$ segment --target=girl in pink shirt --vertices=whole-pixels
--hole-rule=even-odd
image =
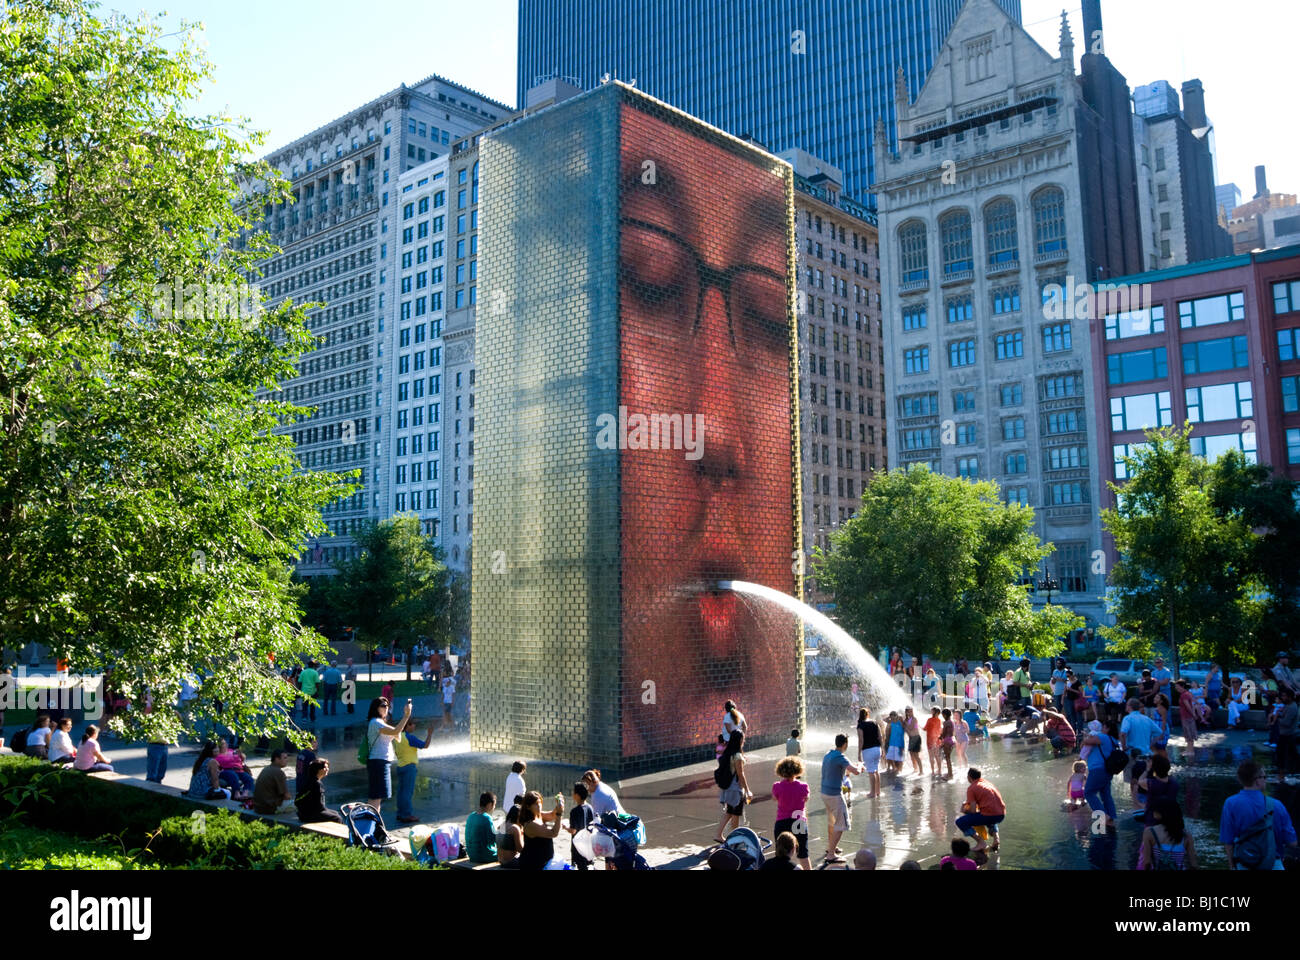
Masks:
[[[773,784],[772,795],[777,805],[774,837],[788,831],[795,836],[797,847],[797,858],[802,870],[811,870],[808,847],[808,825],[806,807],[811,787],[800,779],[804,773],[803,762],[796,756],[789,756],[777,763],[775,771],[780,780]]]
[[[108,759],[100,750],[97,740],[99,729],[95,724],[89,724],[86,729],[77,750],[73,765],[75,769],[87,772],[113,772],[113,768]]]

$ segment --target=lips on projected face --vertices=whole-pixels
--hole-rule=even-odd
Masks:
[[[718,657],[728,656],[734,651],[737,640],[737,614],[738,600],[734,592],[714,590],[701,593],[698,599],[705,642],[711,655]]]

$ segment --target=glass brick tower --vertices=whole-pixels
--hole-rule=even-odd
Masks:
[[[743,602],[723,584],[745,581],[799,597],[798,378],[794,320],[793,173],[791,166],[622,84],[613,82],[494,131],[482,140],[484,320],[477,333],[479,447],[473,583],[474,665],[471,747],[601,767],[626,774],[712,758],[723,704],[729,697],[744,707],[750,744],[771,746],[802,722],[802,636],[794,619],[774,608]]]
[[[895,75],[900,68],[905,72],[911,96],[915,98],[965,0],[519,0],[518,88],[520,106],[538,77],[556,75],[567,77],[588,89],[607,73],[734,135],[753,138],[776,153],[797,146],[844,170],[846,194],[863,197],[874,178],[871,136],[878,118],[893,132]],[[1021,0],[998,0],[1018,23]]]

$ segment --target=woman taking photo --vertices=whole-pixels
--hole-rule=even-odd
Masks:
[[[726,842],[726,830],[728,823],[734,821],[734,826],[739,827],[746,803],[753,796],[748,787],[745,775],[745,762],[742,753],[745,736],[738,730],[733,732],[727,743],[720,763],[730,769],[732,776],[729,786],[720,792],[719,801],[724,808],[715,841],[721,844]]]
[[[402,733],[411,716],[412,700],[407,700],[401,721],[394,726],[385,721],[391,716],[387,699],[381,697],[372,701],[368,710],[368,723],[366,732],[368,749],[367,769],[369,802],[376,810],[380,809],[382,801],[392,796],[392,767],[396,757],[392,741]]]
[[[519,812],[519,824],[524,840],[523,850],[519,857],[519,870],[543,870],[554,857],[554,839],[558,834],[563,822],[563,804],[561,796],[557,794],[554,807],[547,818],[551,826],[544,826],[541,808],[542,796],[536,791],[530,791],[525,796]]]

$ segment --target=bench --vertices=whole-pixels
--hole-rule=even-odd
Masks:
[[[452,869],[469,870],[492,870],[501,868],[500,863],[495,861],[489,863],[477,864],[470,861],[468,857],[447,861],[446,866]]]

